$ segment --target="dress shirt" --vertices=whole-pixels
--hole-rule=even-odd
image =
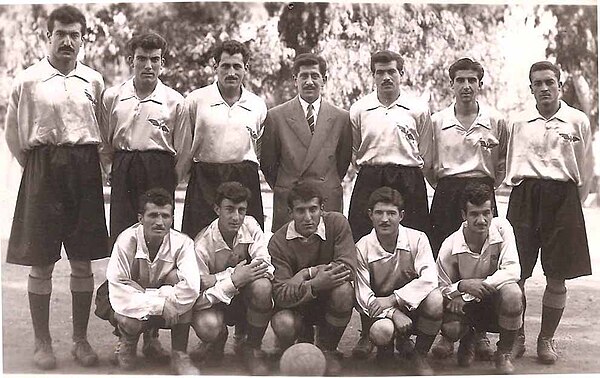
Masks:
[[[443,295],[447,298],[453,298],[460,295],[466,300],[472,300],[476,298],[466,293],[462,293],[458,290],[459,280],[475,278],[484,279],[484,282],[498,289],[508,283],[520,281],[520,264],[513,229],[508,220],[501,218],[493,218],[489,229],[489,233],[480,253],[471,252],[464,236],[464,228],[466,228],[466,222],[455,232],[444,241],[439,252],[437,263],[438,268],[439,282]]]
[[[313,105],[314,117],[314,123],[316,129],[318,115],[321,103],[321,96],[318,97],[314,102],[310,103],[306,101],[300,96],[298,96],[301,106],[304,112],[305,117],[306,119],[308,111],[308,107],[311,103]]]
[[[137,96],[133,78],[121,84],[107,89],[103,95],[100,122],[101,129],[112,151],[164,151],[175,155],[177,159],[183,151],[189,151],[191,147],[191,129],[189,123],[189,116],[185,113],[184,98],[178,92],[166,86],[159,79],[154,90],[148,97],[141,99]],[[106,167],[106,172],[110,172],[110,167]],[[178,171],[178,178],[182,173]]]
[[[186,106],[190,117],[193,133],[191,156],[194,162],[221,163],[238,163],[244,161],[250,161],[258,163],[257,150],[257,143],[263,131],[262,125],[266,117],[267,109],[265,102],[261,98],[242,87],[242,93],[240,99],[230,107],[222,97],[216,82],[215,83],[193,91],[186,98]]]
[[[587,196],[592,182],[594,161],[592,150],[592,135],[588,118],[584,113],[560,101],[560,109],[549,119],[545,119],[536,108],[531,108],[519,114],[512,123],[510,130],[510,137],[508,148],[506,185],[517,186],[526,178],[544,179],[560,181],[572,181],[578,184],[580,199],[583,202]]]
[[[397,300],[402,300],[406,303],[409,310],[416,309],[420,304],[438,285],[437,272],[428,238],[423,232],[399,225],[395,251],[391,253],[386,251],[379,242],[375,229],[369,234],[361,238],[356,245],[358,260],[355,290],[358,305],[365,314],[369,314],[369,306],[378,297],[394,294]],[[396,307],[386,309],[379,317],[391,316]]]
[[[106,271],[106,276],[109,283],[109,298],[111,305],[116,313],[127,317],[144,320],[151,315],[162,315],[164,304],[167,299],[176,305],[178,314],[182,315],[191,309],[197,298],[200,288],[200,277],[194,251],[193,241],[187,236],[175,230],[171,229],[164,238],[158,252],[153,261],[150,260],[149,253],[144,236],[143,226],[138,223],[128,228],[119,235],[114,246]],[[180,280],[175,286],[167,285],[160,286],[164,281],[165,277],[175,269]],[[140,277],[132,277],[132,268],[134,264],[139,264]],[[146,276],[148,281],[146,286],[142,276]]]
[[[392,164],[429,169],[431,162],[433,135],[430,113],[426,105],[413,100],[406,99],[401,96],[389,106],[384,106],[377,97],[377,93],[373,92],[354,103],[350,109],[350,116],[353,133],[353,161],[357,166],[366,165],[381,165]]]
[[[434,188],[440,178],[451,176],[458,177],[489,177],[495,180],[495,187],[499,186],[504,179],[506,167],[506,151],[508,140],[508,132],[506,122],[496,111],[478,102],[479,111],[471,126],[465,127],[458,120],[455,114],[455,102],[453,104],[432,116],[435,143],[434,147],[432,176],[428,178]]]
[[[201,288],[200,296],[194,308],[198,310],[209,308],[216,303],[222,302],[228,305],[239,291],[233,283],[231,276],[238,263],[248,259],[252,260],[259,259],[269,264],[268,272],[269,280],[273,278],[274,268],[271,264],[271,258],[267,249],[267,243],[264,234],[257,221],[251,216],[247,215],[233,242],[233,248],[230,248],[224,240],[218,226],[218,218],[200,232],[194,241],[196,254],[201,275],[215,275],[216,281],[215,285],[209,288]]]
[[[36,146],[49,145],[99,144],[102,140],[98,125],[97,113],[104,84],[101,74],[78,61],[72,71],[65,75],[52,66],[46,57],[18,74],[13,84],[7,107],[6,126],[6,141],[11,152],[23,167],[26,160],[26,152]]]

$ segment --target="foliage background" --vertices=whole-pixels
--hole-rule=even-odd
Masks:
[[[398,51],[406,58],[404,90],[429,101],[432,111],[440,110],[452,101],[446,68],[456,59],[465,56],[481,61],[486,70],[483,95],[486,101],[509,115],[533,101],[528,86],[527,72],[532,62],[545,59],[559,63],[565,74],[565,100],[587,112],[596,130],[598,121],[597,10],[595,5],[534,5],[417,4],[318,3],[196,2],[192,3],[108,3],[79,5],[88,19],[88,33],[81,59],[104,74],[107,85],[116,84],[128,77],[126,42],[136,32],[151,30],[162,34],[171,44],[162,80],[183,94],[214,81],[210,52],[215,43],[231,38],[245,42],[252,52],[251,66],[246,85],[265,99],[270,107],[283,102],[295,95],[291,77],[291,61],[297,51],[313,51],[321,53],[329,63],[329,79],[324,96],[347,109],[356,99],[374,89],[368,60],[373,51],[387,48]],[[13,75],[45,55],[46,16],[56,5],[0,5],[0,117],[4,117],[6,102]]]

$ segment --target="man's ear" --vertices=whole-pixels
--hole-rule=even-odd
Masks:
[[[323,81],[325,85],[326,81],[327,83],[328,77],[327,75],[323,75]]]
[[[529,85],[530,90],[531,94],[534,94],[534,91],[532,85]]]
[[[467,220],[467,218],[466,214],[464,210],[461,210],[461,212],[462,220],[465,221]]]
[[[48,40],[49,43],[51,43],[51,39],[52,33],[49,31],[47,31],[46,36]]]
[[[213,206],[213,211],[218,215],[216,216],[220,216],[220,206],[219,206],[215,204]]]
[[[132,68],[133,66],[133,60],[134,62],[133,56],[128,56],[127,58],[127,62]]]
[[[138,212],[137,217],[138,221],[141,225],[143,218],[143,214],[139,214]]]
[[[405,210],[404,209],[400,211],[399,215],[399,219],[401,222],[404,218],[405,214]]]

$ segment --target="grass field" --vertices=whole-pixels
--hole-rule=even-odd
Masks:
[[[539,265],[527,285],[528,303],[526,318],[527,351],[524,357],[515,362],[517,374],[560,373],[600,373],[600,361],[597,356],[598,344],[600,340],[600,294],[598,288],[600,281],[596,275],[585,277],[568,282],[568,297],[567,308],[556,336],[560,357],[559,362],[552,367],[536,363],[535,344],[540,321],[541,297],[544,286],[544,278]],[[26,284],[28,268],[5,263],[9,223],[4,225],[0,240],[2,253],[2,317],[3,373],[42,373],[32,365],[33,335],[28,307]],[[91,314],[88,338],[100,356],[100,366],[93,368],[84,368],[77,366],[70,355],[71,339],[71,302],[68,284],[70,274],[67,261],[63,259],[56,266],[53,282],[54,289],[51,302],[51,332],[59,366],[51,373],[58,374],[121,374],[119,370],[109,362],[116,340],[108,323]],[[349,355],[358,338],[359,318],[355,312],[338,348],[345,354],[345,368],[342,374],[352,376],[411,375],[412,371],[406,362],[401,360],[387,366],[378,365],[373,358],[366,361],[353,361]],[[469,369],[458,368],[455,359],[440,361],[429,359],[437,375],[495,374],[493,364],[489,362],[477,362]],[[584,210],[592,256],[593,268],[600,265],[600,208],[587,208]],[[212,375],[245,375],[245,371],[233,351],[230,339],[226,347],[226,356],[222,366],[209,368],[200,366],[202,373]],[[169,367],[144,360],[140,355],[140,367],[133,374],[147,375],[169,374]],[[93,263],[96,287],[103,282],[107,259]],[[273,333],[269,327],[264,344],[264,349],[269,352],[273,347]],[[169,331],[162,330],[160,336],[164,346],[170,347]],[[176,227],[180,226],[182,206],[180,201],[176,208]],[[506,197],[499,197],[500,214],[504,215],[506,211]],[[264,196],[266,213],[270,215],[270,194]],[[196,344],[197,339],[193,333],[190,337],[190,348]],[[277,363],[273,361],[272,375],[278,375]],[[497,335],[490,335],[493,342],[497,340]],[[13,213],[4,215],[11,218]],[[270,223],[265,227],[270,230]]]

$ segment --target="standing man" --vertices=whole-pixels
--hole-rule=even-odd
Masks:
[[[521,267],[521,279],[519,283],[524,293],[525,280],[531,276],[540,248],[542,266],[547,281],[542,301],[541,329],[537,340],[537,352],[539,361],[545,364],[553,364],[559,358],[554,346],[553,338],[566,304],[566,291],[565,280],[592,274],[585,224],[581,204],[586,199],[593,177],[592,135],[589,121],[584,113],[569,106],[560,99],[560,69],[546,60],[532,65],[529,75],[531,91],[535,98],[536,107],[528,109],[516,117],[511,127],[508,149],[506,183],[513,187],[509,201],[507,216],[514,228]],[[516,345],[516,357],[525,352],[525,331],[521,327]]]
[[[273,297],[275,304],[275,311],[271,323],[278,347],[284,350],[298,340],[314,343],[313,325],[317,326],[316,346],[322,350],[327,362],[325,375],[339,375],[341,371],[341,353],[336,349],[351,317],[354,300],[354,290],[352,284],[356,267],[356,251],[348,222],[342,214],[335,212],[323,212],[322,196],[315,187],[307,183],[293,186],[287,198],[291,220],[272,235],[268,248],[275,268],[273,287]]]
[[[161,187],[173,195],[178,182],[186,169],[183,166],[185,159],[180,159],[182,151],[189,151],[191,144],[191,133],[188,116],[184,111],[183,97],[179,93],[163,84],[159,78],[164,64],[164,57],[167,51],[167,42],[155,32],[134,36],[128,43],[129,54],[127,60],[134,72],[134,77],[119,85],[107,89],[102,97],[101,128],[111,151],[111,158],[105,169],[105,173],[110,172],[111,194],[110,217],[110,235],[113,243],[122,231],[137,222],[137,202],[140,195],[150,188]]]
[[[440,291],[436,290],[438,284],[437,271],[427,236],[423,232],[404,227],[400,223],[404,215],[404,200],[399,192],[388,187],[383,187],[374,191],[369,198],[368,214],[373,224],[373,230],[356,244],[358,256],[357,281],[355,287],[357,306],[362,316],[368,316],[371,323],[370,339],[378,346],[378,356],[383,356],[381,352],[387,350],[393,353],[393,336],[396,335],[396,348],[400,350],[407,342],[410,335],[415,331],[417,335],[414,350],[410,356],[417,375],[434,375],[426,357],[441,326],[443,310],[443,301]]]
[[[326,82],[326,62],[321,56],[310,53],[297,55],[293,64],[293,75],[298,94],[295,98],[268,111],[261,146],[261,167],[266,179],[274,193],[272,231],[274,232],[290,220],[287,205],[287,195],[294,184],[301,182],[312,183],[323,195],[324,210],[342,212],[343,208],[342,202],[343,192],[341,184],[351,160],[352,148],[352,135],[348,112],[333,105],[322,99],[321,92]]]
[[[186,352],[192,315],[191,311],[200,291],[200,275],[194,251],[193,241],[187,236],[171,228],[173,221],[174,200],[171,194],[162,188],[152,188],[139,197],[138,223],[128,228],[118,236],[107,267],[106,275],[109,286],[109,300],[114,313],[113,317],[119,331],[119,341],[115,352],[119,366],[126,371],[136,368],[136,349],[139,337],[146,329],[161,328],[170,328],[172,344],[171,363],[172,373],[182,375],[197,375],[201,373],[192,364]]]
[[[493,191],[487,184],[474,182],[467,185],[460,201],[462,210],[463,225],[444,241],[440,250],[437,262],[440,286],[445,299],[445,306],[442,333],[445,337],[453,341],[461,340],[457,353],[458,365],[465,367],[470,366],[475,357],[475,332],[500,332],[495,361],[496,370],[501,374],[509,374],[514,372],[512,361],[512,350],[518,330],[522,323],[522,293],[518,284],[520,269],[514,235],[511,225],[504,219],[493,217],[492,206]]]
[[[242,83],[248,69],[249,51],[245,45],[237,41],[229,40],[214,48],[215,70],[218,78],[215,83],[193,91],[186,97],[186,106],[190,116],[193,138],[190,157],[193,163],[185,200],[182,227],[183,232],[193,237],[217,217],[213,210],[216,188],[224,181],[238,181],[250,190],[252,194],[248,203],[248,214],[255,218],[264,229],[264,218],[258,170],[257,142],[262,133],[262,125],[266,117],[267,110],[265,102],[261,98],[245,89]]]
[[[195,247],[202,283],[200,297],[194,307],[193,328],[202,342],[192,354],[193,358],[207,357],[213,363],[222,361],[228,334],[227,325],[236,325],[235,352],[241,356],[244,363],[252,375],[268,375],[268,369],[261,346],[264,335],[271,317],[273,304],[271,280],[274,272],[263,231],[253,217],[246,215],[251,192],[239,182],[226,182],[218,186],[213,209],[219,217],[197,235],[195,242]]]
[[[44,370],[56,368],[56,360],[52,348],[49,327],[49,306],[52,289],[52,272],[64,246],[71,268],[70,288],[72,293],[73,345],[72,353],[76,361],[83,366],[92,366],[98,362],[98,358],[86,339],[90,306],[94,288],[94,280],[90,261],[107,257],[109,253],[103,203],[102,182],[98,149],[102,141],[97,120],[98,105],[104,86],[102,75],[76,60],[86,32],[86,19],[79,10],[71,6],[61,6],[52,11],[48,19],[48,56],[19,74],[15,80],[8,103],[6,122],[6,141],[10,150],[24,169],[16,205],[7,254],[7,263],[31,266],[28,281],[28,296],[35,338],[34,364]]]
[[[490,187],[492,191],[500,185],[505,175],[506,149],[508,141],[508,134],[506,122],[495,110],[479,102],[477,98],[482,86],[484,70],[481,64],[468,58],[461,58],[452,64],[449,69],[450,82],[456,100],[448,107],[432,116],[434,135],[433,169],[428,176],[428,181],[435,189],[431,209],[432,230],[431,243],[435,258],[443,241],[460,227],[462,218],[460,200],[464,187],[470,183],[482,183]],[[493,357],[493,352],[489,345],[489,341],[484,333],[477,335],[476,353],[477,359],[488,360]],[[448,340],[442,339],[433,348],[434,355],[439,358],[445,358],[453,353],[453,344]],[[493,215],[497,216],[495,197],[492,193],[492,205]]]
[[[377,90],[359,100],[350,107],[350,116],[353,133],[353,163],[358,166],[358,173],[351,199],[349,211],[349,220],[355,242],[372,230],[372,224],[367,215],[368,201],[371,192],[383,186],[388,186],[399,191],[405,200],[405,216],[402,222],[404,226],[430,233],[430,222],[427,195],[423,172],[428,170],[431,162],[433,135],[430,113],[426,105],[416,103],[400,95],[400,81],[403,74],[403,59],[399,54],[389,51],[381,51],[371,55],[371,68]],[[368,319],[363,316],[361,337],[353,353],[358,358],[365,357],[372,350],[368,340],[368,330],[365,326]]]

